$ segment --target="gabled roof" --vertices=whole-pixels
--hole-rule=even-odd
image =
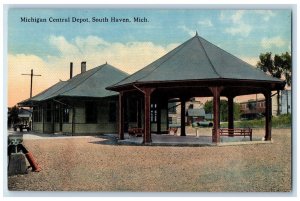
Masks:
[[[105,87],[117,82],[123,79],[129,75],[106,63],[102,65],[75,76],[71,79],[66,81],[61,81],[59,82],[30,99],[20,102],[19,104],[37,101],[41,101],[49,99],[60,96],[61,97],[91,97],[98,98],[110,96],[118,94],[115,92],[106,90]]]
[[[114,89],[119,87],[136,83],[150,83],[179,81],[198,80],[212,80],[221,79],[244,80],[269,81],[272,82],[281,82],[283,81],[266,74],[260,70],[227,52],[204,39],[196,34],[196,35],[176,48],[157,60],[135,73],[114,85],[107,88],[110,89]]]

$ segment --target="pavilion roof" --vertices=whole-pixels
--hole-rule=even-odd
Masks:
[[[108,88],[113,90],[124,86],[133,84],[154,83],[164,82],[181,81],[221,80],[248,80],[274,82],[284,82],[281,80],[273,77],[220,48],[196,34],[196,35],[160,58],[140,70]]]

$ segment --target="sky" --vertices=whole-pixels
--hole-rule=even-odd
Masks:
[[[291,10],[243,10],[181,9],[87,9],[67,9],[51,8],[47,9],[9,8],[8,13],[7,35],[8,47],[8,106],[12,106],[25,99],[29,98],[30,82],[30,76],[20,75],[24,73],[29,73],[32,68],[35,74],[40,74],[40,77],[34,77],[33,84],[33,96],[61,80],[67,80],[69,76],[69,63],[74,62],[74,75],[79,74],[81,61],[87,61],[87,71],[106,62],[122,70],[131,74],[144,67],[195,35],[196,30],[200,36],[245,61],[255,66],[261,53],[270,52],[274,54],[280,54],[286,52],[291,52]],[[46,19],[46,22],[22,22],[21,19],[26,17],[29,19],[34,18]],[[131,22],[110,22],[111,17],[119,19],[129,19]],[[70,18],[71,22],[50,22],[50,19],[65,19]],[[92,22],[93,17],[100,19],[107,18],[109,22]],[[89,22],[72,22],[72,18],[81,19],[88,18]],[[134,22],[134,17],[147,20],[147,22]]]

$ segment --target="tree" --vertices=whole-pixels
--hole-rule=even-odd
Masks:
[[[18,116],[19,112],[19,108],[16,106],[11,107],[13,108],[9,108],[10,116],[9,114],[8,121],[12,124],[18,123],[20,119],[19,118]]]
[[[292,68],[291,70],[292,65],[291,60],[291,56],[287,51],[286,53],[282,53],[281,56],[275,55],[274,58],[274,66],[278,68],[281,68],[281,75],[283,75],[285,79],[287,85],[290,86],[291,86],[292,77],[291,72]]]
[[[220,100],[220,120],[223,121],[228,121],[228,101],[226,100]],[[204,105],[204,109],[206,113],[213,113],[213,102],[211,99],[210,101],[206,101],[206,103]],[[236,120],[240,118],[240,105],[236,103],[234,103],[234,119]]]
[[[261,53],[259,57],[260,61],[257,63],[257,67],[265,72],[267,72],[272,76],[280,79],[284,76],[285,81],[288,86],[291,86],[292,77],[291,72],[292,63],[291,62],[291,55],[287,52],[280,55],[275,54],[274,58],[272,58],[272,54],[271,52],[267,52],[265,53]],[[281,114],[280,113],[279,100],[280,100],[279,91],[277,93],[277,115]]]

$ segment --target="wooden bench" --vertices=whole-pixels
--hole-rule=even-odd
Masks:
[[[250,128],[236,128],[232,129],[224,128],[220,128],[219,131],[220,136],[233,136],[231,137],[238,136],[249,136],[251,141],[252,141],[252,129]]]
[[[172,131],[173,132],[175,136],[176,135],[177,135],[178,128],[176,127],[170,127],[169,129],[169,133],[170,135]]]
[[[130,136],[141,137],[143,136],[144,130],[143,128],[129,128],[128,131],[128,133]]]

